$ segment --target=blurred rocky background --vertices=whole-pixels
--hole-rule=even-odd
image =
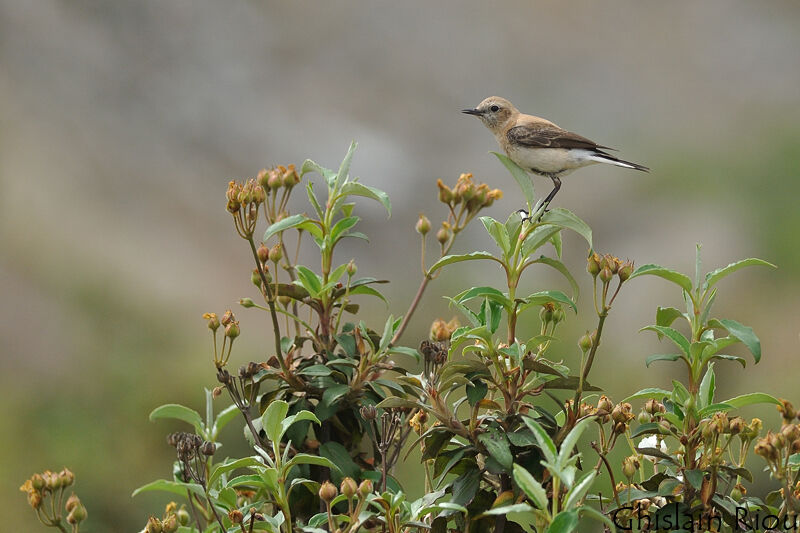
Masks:
[[[751,269],[722,282],[716,313],[751,325],[762,338],[764,357],[758,366],[718,365],[719,397],[760,389],[800,403],[796,388],[799,339],[800,198],[800,4],[792,1],[620,2],[277,2],[0,0],[0,417],[0,495],[10,509],[26,508],[18,487],[32,472],[67,465],[74,470],[92,531],[128,531],[140,526],[168,500],[159,494],[129,498],[134,487],[171,473],[172,454],[163,437],[177,426],[146,421],[152,407],[174,401],[203,409],[202,387],[214,386],[208,333],[200,314],[232,307],[241,296],[253,296],[248,253],[223,207],[226,183],[275,164],[300,163],[307,157],[335,168],[352,138],[360,142],[352,170],[366,182],[388,191],[395,208],[391,219],[367,200],[359,207],[372,243],[351,243],[339,253],[343,261],[355,256],[362,274],[390,278],[391,307],[373,306],[378,326],[387,313],[402,314],[418,282],[418,240],[412,229],[419,211],[439,221],[435,179],[453,182],[465,170],[507,193],[488,213],[501,220],[523,204],[510,177],[489,153],[496,143],[479,122],[458,112],[493,94],[508,97],[522,109],[620,150],[621,156],[653,167],[649,175],[598,165],[568,177],[555,203],[573,210],[593,227],[597,251],[692,271],[695,242],[703,243],[704,264],[711,268],[753,255],[778,263],[780,270]],[[644,386],[662,386],[682,374],[679,365],[643,366],[647,354],[669,350],[639,328],[653,321],[656,305],[681,305],[678,292],[659,279],[640,279],[618,298],[593,381],[618,400]],[[431,319],[453,315],[441,297],[471,285],[491,283],[495,272],[458,265],[432,285],[405,341],[413,345],[426,336]],[[243,334],[233,357],[235,364],[266,357],[270,337],[262,316],[240,310]],[[575,234],[565,237],[564,259],[577,275],[584,269],[585,246]],[[492,246],[478,223],[456,246],[462,251]],[[588,297],[568,326],[575,335],[594,326]],[[33,531],[32,517],[25,511],[5,513],[8,530]],[[526,281],[532,290],[562,282],[541,271]],[[574,344],[565,341],[555,349],[570,363],[578,357]],[[768,426],[779,423],[775,411],[753,409]],[[227,453],[236,453],[240,428],[231,428]],[[550,184],[538,179],[537,190],[546,194]]]

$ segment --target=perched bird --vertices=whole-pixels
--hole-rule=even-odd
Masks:
[[[563,129],[543,118],[520,113],[509,100],[494,96],[484,99],[475,109],[465,109],[461,112],[479,117],[484,124],[495,136],[500,146],[512,161],[525,170],[534,174],[548,177],[553,181],[554,187],[543,203],[547,207],[561,187],[561,178],[578,168],[597,163],[605,163],[642,171],[650,171],[647,167],[620,159],[604,151],[613,149],[596,143],[586,138]]]

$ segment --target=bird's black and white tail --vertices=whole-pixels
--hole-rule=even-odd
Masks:
[[[650,170],[648,167],[620,159],[610,154],[597,150],[589,159],[599,162],[637,170],[647,172]]]

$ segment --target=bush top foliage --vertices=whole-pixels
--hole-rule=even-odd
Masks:
[[[239,300],[243,307],[262,314],[273,333],[265,342],[267,357],[230,371],[231,357],[241,328],[233,312],[204,314],[211,334],[217,387],[206,393],[206,414],[174,403],[153,410],[151,419],[176,419],[189,425],[167,439],[177,452],[171,475],[134,491],[165,491],[175,498],[160,517],[149,517],[145,532],[364,531],[572,532],[591,520],[610,531],[636,521],[638,530],[666,529],[659,522],[669,511],[685,518],[683,530],[709,523],[712,530],[737,530],[738,507],[783,516],[797,512],[800,432],[792,405],[764,393],[750,392],[726,399],[716,398],[715,363],[734,361],[745,367],[748,361],[727,348],[743,343],[756,364],[761,358],[760,342],[752,329],[730,318],[716,318],[712,311],[720,280],[744,266],[772,266],[760,259],[748,259],[702,274],[699,246],[694,277],[652,263],[641,266],[592,250],[592,229],[566,208],[547,209],[535,196],[528,175],[503,155],[495,154],[520,186],[528,208],[501,221],[479,214],[503,194],[463,173],[452,187],[437,181],[444,217],[436,229],[423,214],[415,225],[421,241],[420,285],[404,316],[379,319],[360,310],[365,299],[387,300],[378,288],[386,279],[359,275],[355,259],[341,259],[335,250],[344,238],[366,239],[355,211],[357,196],[379,202],[390,216],[391,204],[385,193],[349,175],[354,143],[336,171],[311,162],[261,171],[256,178],[228,184],[226,206],[253,262],[252,280],[258,297]],[[590,377],[593,366],[599,363],[603,330],[618,293],[637,277],[660,276],[681,292],[686,308],[657,307],[654,324],[644,328],[666,341],[669,351],[649,356],[645,363],[677,362],[686,367],[685,381],[673,380],[672,389],[646,388],[615,404]],[[487,261],[497,266],[497,276],[448,298],[460,318],[433,322],[428,339],[411,339],[403,335],[429,285],[453,264],[467,261]],[[593,285],[589,317],[578,315],[578,282],[562,257],[563,234],[575,233],[590,246],[585,266]],[[573,369],[551,358],[550,349],[562,323],[575,317],[593,325],[576,341],[581,363]],[[40,474],[21,487],[42,521],[66,531],[59,505],[48,506],[43,500],[60,498],[63,488],[42,483]],[[762,497],[747,494],[746,484],[753,479],[744,462],[752,449],[763,461],[779,489]],[[754,403],[774,403],[783,417],[781,428],[763,435],[761,420],[744,421],[735,410]],[[477,217],[494,243],[493,250],[453,252],[461,231]],[[219,440],[221,429],[237,420],[253,452],[247,457],[224,457]],[[393,474],[415,449],[422,459],[412,465],[424,480],[425,494],[411,499]],[[522,276],[533,278],[542,266],[560,272],[569,291],[544,287],[530,294],[518,293]],[[300,265],[296,257],[309,240],[318,249],[318,265]],[[288,201],[298,191],[308,196],[307,213],[289,213]],[[87,511],[67,515],[67,522],[76,532]],[[539,327],[530,339],[517,336],[521,325]],[[608,455],[615,449],[625,450],[621,465]]]

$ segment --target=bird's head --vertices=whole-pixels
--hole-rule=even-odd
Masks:
[[[463,113],[477,116],[489,129],[494,130],[500,128],[518,112],[511,102],[501,97],[493,96],[483,100],[478,106],[473,109],[466,109],[462,110]]]

